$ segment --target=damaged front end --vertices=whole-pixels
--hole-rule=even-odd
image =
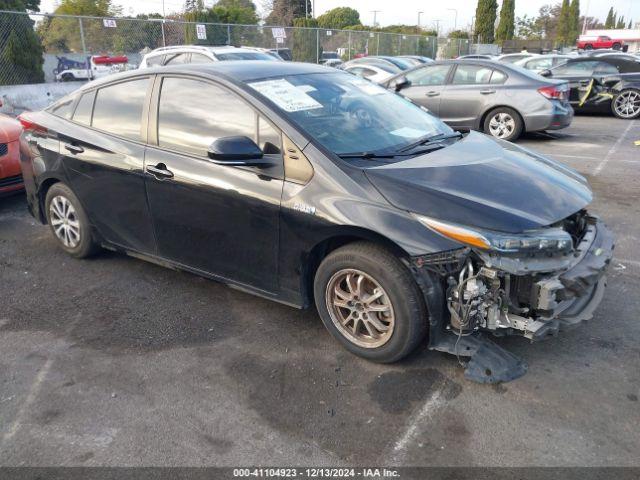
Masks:
[[[430,316],[429,348],[471,358],[466,364],[465,377],[483,383],[507,381],[523,376],[527,369],[526,363],[490,340],[488,334],[495,336],[518,335],[535,341],[547,338],[591,318],[603,295],[606,281],[605,270],[611,259],[614,246],[613,234],[601,221],[583,210],[545,229],[520,235],[482,235],[478,241],[462,228],[449,226],[446,232],[441,222],[423,218],[419,219],[431,228],[449,237],[462,239],[471,246],[447,252],[414,257],[412,267],[427,299]]]

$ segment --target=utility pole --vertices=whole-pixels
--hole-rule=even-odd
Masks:
[[[441,20],[439,19],[435,19],[434,22],[436,25],[436,31],[438,38],[439,36],[439,24]]]
[[[584,16],[584,19],[582,33],[583,35],[586,34],[587,25],[587,21],[588,15],[589,5],[590,1],[588,0],[587,0],[587,4]]]
[[[457,24],[458,10],[453,8],[447,8],[447,10],[452,11],[456,12],[455,13],[454,26],[454,30],[457,30]]]
[[[425,13],[423,11],[419,11],[418,14],[418,19],[417,26],[419,31],[421,26],[421,22],[420,20],[421,14]]]
[[[382,12],[378,10],[375,10],[370,12],[374,14],[373,23],[374,28],[376,25],[377,27],[377,14]]]

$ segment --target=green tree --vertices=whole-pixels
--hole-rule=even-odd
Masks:
[[[570,29],[571,20],[570,15],[570,7],[569,0],[563,0],[558,23],[556,39],[556,45],[564,46],[568,44],[569,33]]]
[[[479,42],[486,43],[494,43],[494,32],[497,13],[497,0],[478,0],[476,11],[476,18],[475,31],[474,33]]]
[[[273,7],[271,13],[266,17],[266,25],[289,26],[293,26],[295,18],[303,18],[307,15],[312,16],[312,7],[311,0],[273,0]]]
[[[190,23],[184,25],[184,43],[189,44],[216,45],[225,44],[229,42],[227,27],[212,24],[222,23],[217,13],[212,9],[203,9],[200,10],[185,12],[183,20]],[[197,39],[196,24],[205,24],[206,39]]]
[[[39,39],[34,31],[34,22],[26,15],[14,15],[1,13],[0,18],[0,85],[42,82],[44,80],[42,71],[43,57],[43,50]],[[0,0],[0,9],[21,12],[38,12],[40,0]]]
[[[148,15],[140,14],[130,19],[117,19],[120,26],[113,35],[112,49],[114,53],[127,53],[138,52],[146,48],[153,49],[162,45],[162,24],[158,21],[150,21],[150,19],[161,19],[162,15],[158,13]]]
[[[38,33],[41,37],[43,45],[46,51],[83,52],[83,46],[78,19],[63,17],[47,17],[38,28]],[[110,0],[61,0],[59,6],[54,10],[54,14],[67,15],[82,15],[100,17],[111,17],[120,15],[121,11],[120,7],[113,6]],[[100,19],[82,19],[85,45],[89,53],[101,53],[110,49],[114,36],[118,33],[113,29],[105,27]]]
[[[616,23],[616,14],[613,8],[614,7],[611,7],[607,15],[604,28],[607,29],[613,29]]]
[[[513,39],[515,32],[515,0],[504,0],[500,12],[500,18],[496,33],[496,40],[501,43],[507,40]]]
[[[348,7],[339,7],[328,11],[316,19],[320,28],[333,29],[343,29],[349,26],[360,24],[360,18],[358,10]]]
[[[316,31],[312,28],[318,28],[318,23],[316,19],[310,18],[298,18],[293,21],[294,27],[307,27],[293,30],[293,42],[292,55],[294,61],[316,63],[322,52],[322,48],[317,43]]]
[[[631,29],[633,28],[633,23],[631,18],[629,21],[628,27],[626,28]]]
[[[0,14],[0,85],[40,83],[44,81],[43,62],[43,50],[40,42],[34,30],[34,22],[26,15],[20,15]],[[0,0],[0,9],[23,12],[30,11],[39,11],[39,1],[5,0]]]
[[[617,21],[616,24],[615,28],[618,29],[624,29],[626,24],[624,17],[625,16],[620,16]]]
[[[256,11],[256,7],[255,3],[251,0],[219,0],[214,6],[221,7],[232,8],[232,7],[249,9],[254,11]]]
[[[570,5],[569,12],[569,18],[570,20],[567,41],[567,44],[574,44],[579,36],[580,30],[580,0],[572,0]]]

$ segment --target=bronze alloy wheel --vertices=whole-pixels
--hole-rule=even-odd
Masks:
[[[369,275],[361,271],[353,269],[343,269],[335,273],[328,282],[325,295],[327,309],[335,326],[342,335],[354,344],[364,348],[377,348],[387,343],[393,334],[395,321],[394,310],[388,295],[378,282]]]

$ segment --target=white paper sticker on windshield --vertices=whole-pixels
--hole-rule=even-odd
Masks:
[[[295,87],[305,93],[313,92],[318,90],[316,88],[310,85],[299,85]]]
[[[288,112],[295,112],[323,108],[323,106],[311,97],[302,89],[295,86],[284,79],[279,79],[252,83],[248,84],[257,91],[278,105],[279,107]]]
[[[380,95],[385,93],[386,91],[385,89],[367,80],[359,79],[355,79],[351,83],[356,86],[362,91],[370,95]]]
[[[428,132],[419,130],[409,127],[404,127],[390,132],[390,134],[398,136],[405,138],[418,138],[424,136]]]

